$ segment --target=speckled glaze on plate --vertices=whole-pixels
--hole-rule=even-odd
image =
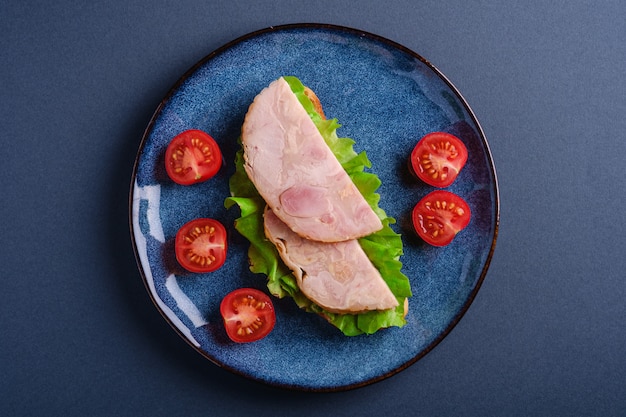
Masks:
[[[331,391],[355,388],[389,377],[417,361],[441,341],[467,311],[486,274],[496,242],[499,218],[499,203],[495,170],[486,139],[473,113],[454,86],[429,62],[403,46],[372,34],[337,26],[308,24],[274,27],[246,35],[213,52],[184,74],[158,107],[142,139],[133,174],[130,201],[131,235],[142,278],[157,308],[184,340],[209,360],[240,375],[275,386],[312,391]],[[251,344],[233,344],[226,336],[219,312],[220,301],[228,292],[240,287],[254,287],[266,292],[265,277],[249,272],[247,257],[248,242],[233,229],[233,222],[239,213],[237,208],[224,209],[223,201],[229,195],[228,180],[233,173],[238,134],[246,112],[255,95],[281,75],[294,75],[317,93],[327,115],[343,124],[337,134],[355,139],[357,152],[365,150],[372,161],[372,170],[382,179],[380,206],[397,221],[393,228],[404,236],[403,272],[410,278],[413,294],[405,328],[390,328],[369,336],[347,337],[319,317],[299,310],[290,299],[275,300],[277,319],[274,331],[266,338]],[[434,131],[449,131],[462,139],[469,150],[469,162],[449,189],[467,200],[473,213],[470,225],[447,247],[437,248],[426,245],[413,233],[409,216],[415,203],[433,189],[409,175],[406,162],[413,147],[424,134]],[[186,187],[170,182],[164,170],[164,153],[169,140],[181,131],[193,128],[209,132],[223,150],[224,166],[217,176],[204,183]],[[224,267],[211,274],[188,274],[176,264],[172,241],[179,227],[197,216],[219,219],[229,230],[229,254]]]

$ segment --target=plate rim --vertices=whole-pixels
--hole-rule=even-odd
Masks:
[[[152,302],[159,313],[181,338],[198,353],[213,364],[230,372],[261,384],[292,390],[315,392],[334,392],[351,390],[369,385],[386,379],[410,367],[432,351],[441,341],[447,337],[465,315],[474,301],[483,283],[488,271],[495,251],[500,225],[500,199],[499,186],[495,164],[490,147],[483,129],[474,112],[465,98],[452,82],[435,66],[421,55],[399,43],[377,34],[347,26],[325,23],[304,22],[271,26],[249,32],[222,45],[202,58],[185,71],[169,89],[157,106],[143,132],[134,161],[130,181],[130,188],[128,202],[128,217],[130,236],[136,263],[145,288]],[[151,289],[139,254],[136,240],[133,213],[136,180],[140,159],[154,125],[166,105],[182,84],[200,68],[220,54],[245,41],[270,33],[307,29],[322,31],[332,31],[365,38],[394,48],[419,60],[438,76],[458,98],[476,127],[479,139],[482,143],[493,181],[490,190],[493,194],[493,235],[484,265],[473,288],[457,313],[439,335],[415,356],[404,362],[399,366],[380,375],[350,384],[324,387],[312,387],[266,380],[255,377],[222,362],[192,343],[172,321],[159,305],[156,296]]]

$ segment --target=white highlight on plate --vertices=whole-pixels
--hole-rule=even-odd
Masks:
[[[168,290],[176,302],[177,306],[183,311],[192,322],[195,327],[200,327],[208,323],[204,318],[193,302],[189,298],[182,290],[178,284],[176,276],[172,274],[167,277],[165,285]]]
[[[141,232],[139,222],[139,212],[141,200],[146,200],[148,205],[146,215],[149,228],[149,235],[153,237],[160,242],[164,243],[165,239],[159,216],[160,202],[160,193],[161,189],[160,185],[155,185],[140,187],[135,180],[133,193],[132,218],[134,235],[138,256],[142,265],[147,284],[155,302],[161,310],[176,328],[195,346],[199,348],[200,344],[192,335],[190,331],[167,305],[163,301],[158,295],[155,289],[154,280],[148,259],[147,246],[147,242],[145,237]],[[179,292],[182,292],[176,283]]]
[[[139,187],[135,181],[133,203],[133,219],[138,219],[140,200],[146,200],[148,204],[147,209],[146,216],[149,228],[149,234],[161,243],[165,242],[164,234],[160,219],[160,197],[161,185],[150,185]]]

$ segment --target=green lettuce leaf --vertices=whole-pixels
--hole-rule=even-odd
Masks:
[[[226,209],[236,205],[240,208],[240,217],[235,220],[235,229],[250,241],[248,253],[251,272],[267,275],[267,288],[276,297],[292,297],[296,304],[305,311],[321,315],[346,335],[351,336],[374,333],[380,329],[393,326],[402,327],[406,322],[404,316],[404,304],[406,299],[412,295],[409,280],[402,272],[402,264],[400,260],[403,250],[401,237],[389,226],[395,223],[395,219],[387,216],[383,209],[379,207],[380,195],[376,193],[382,181],[374,174],[364,170],[372,166],[365,152],[356,153],[352,147],[355,143],[351,138],[339,138],[336,131],[340,126],[336,119],[324,119],[316,112],[312,103],[304,93],[304,86],[296,77],[284,77],[315,124],[326,142],[354,183],[383,223],[383,227],[380,231],[359,239],[359,243],[368,257],[379,271],[393,293],[399,301],[399,306],[395,309],[354,314],[339,314],[328,312],[305,297],[298,288],[296,279],[280,257],[274,245],[265,237],[263,223],[263,213],[265,202],[248,177],[244,169],[243,150],[238,151],[235,158],[235,172],[229,181],[231,195],[224,202]]]

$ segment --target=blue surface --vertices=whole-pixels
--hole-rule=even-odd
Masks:
[[[535,0],[435,1],[260,0],[255,2],[198,0],[110,0],[103,2],[3,0],[0,4],[0,156],[0,227],[1,329],[0,336],[0,416],[9,416],[317,416],[502,416],[513,417],[544,416],[623,417],[625,408],[626,334],[622,326],[626,317],[626,210],[626,179],[624,175],[626,91],[626,8],[622,0],[552,2]],[[426,57],[458,87],[480,120],[496,162],[501,202],[501,218],[497,246],[486,278],[466,314],[440,344],[417,362],[390,378],[351,391],[324,393],[284,390],[255,382],[214,365],[188,345],[164,320],[146,291],[133,252],[128,223],[130,177],[142,136],[156,108],[182,74],[207,54],[239,36],[276,24],[324,22],[359,28],[398,42]],[[348,131],[354,121],[331,96],[324,99]]]
[[[449,332],[470,305],[485,275],[495,246],[499,211],[496,179],[487,142],[469,107],[451,84],[420,56],[386,39],[341,27],[298,25],[263,30],[235,41],[213,53],[187,73],[161,104],[148,128],[138,156],[132,196],[137,253],[152,296],[166,306],[156,305],[189,342],[213,361],[240,374],[278,386],[312,390],[331,390],[353,388],[390,376],[423,356]],[[346,337],[319,317],[295,310],[286,299],[277,303],[277,326],[267,338],[253,344],[237,345],[226,340],[219,315],[219,302],[229,292],[240,287],[265,288],[266,277],[248,272],[247,243],[233,228],[238,209],[226,210],[222,203],[229,194],[228,179],[232,176],[238,135],[247,109],[259,92],[281,75],[294,75],[318,94],[328,117],[336,117],[342,125],[337,134],[355,139],[357,153],[365,149],[380,180],[381,207],[399,222],[394,227],[404,238],[403,272],[409,276],[413,290],[406,327],[388,329],[369,336]],[[432,131],[449,131],[463,140],[471,157],[455,183],[448,188],[468,201],[473,215],[470,225],[448,246],[439,249],[425,244],[413,232],[409,213],[420,198],[434,189],[409,174],[407,160],[418,139]],[[178,133],[191,128],[204,130],[215,138],[224,154],[225,166],[217,176],[204,183],[188,187],[175,184],[164,173],[163,155],[169,142]],[[202,275],[186,273],[176,265],[171,243],[179,227],[197,217],[214,217],[230,229],[229,253],[225,265],[216,272]],[[173,295],[170,286],[176,282]],[[158,217],[149,213],[158,210]]]

